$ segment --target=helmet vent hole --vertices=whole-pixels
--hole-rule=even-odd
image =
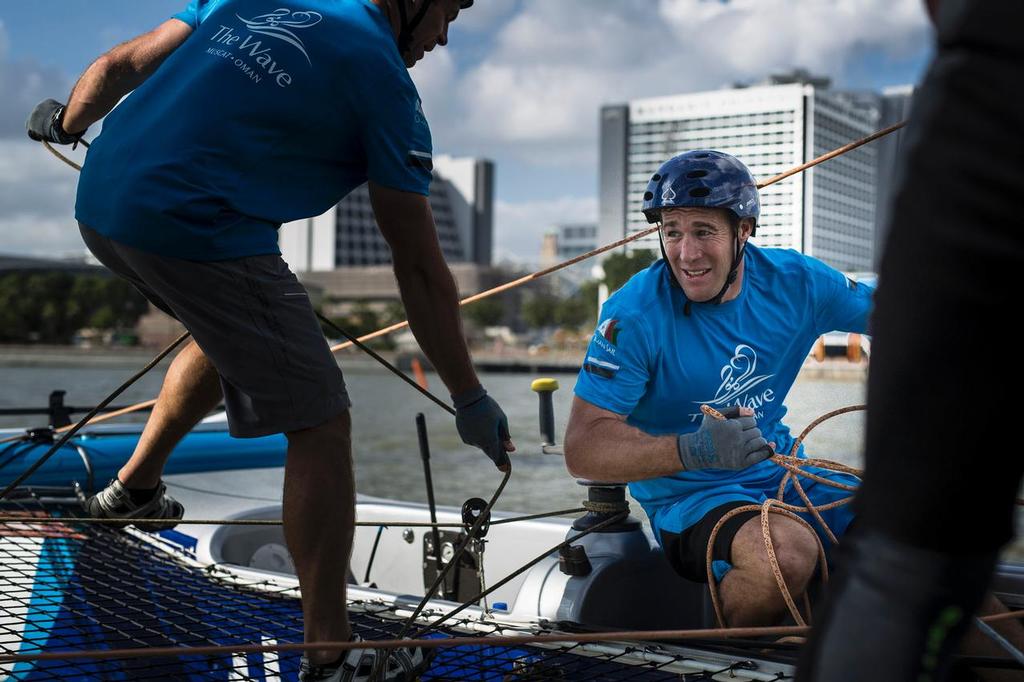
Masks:
[[[691,189],[688,196],[695,198],[703,198],[709,196],[711,192],[710,188],[702,187]]]
[[[653,182],[657,182],[661,180],[661,175],[657,173],[656,173],[651,178]]]
[[[694,156],[694,158],[709,158],[710,155],[707,153],[702,153]]]
[[[644,201],[649,201],[654,198],[652,197],[654,196],[652,192],[648,191],[644,193],[643,198]]]
[[[704,177],[708,175],[708,170],[695,170],[686,174],[686,177],[691,179]]]

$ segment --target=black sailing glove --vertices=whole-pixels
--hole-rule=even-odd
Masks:
[[[504,446],[505,442],[510,440],[507,418],[497,402],[487,395],[482,386],[451,396],[456,410],[456,425],[460,436],[464,443],[480,448],[499,468],[509,463],[509,458]]]
[[[27,133],[30,138],[37,141],[43,140],[62,145],[77,143],[85,132],[70,134],[64,131],[62,123],[65,110],[65,106],[56,100],[48,99],[39,103],[30,114],[26,122]]]
[[[685,471],[713,468],[735,470],[743,469],[766,459],[771,452],[752,416],[739,417],[739,408],[734,406],[722,411],[725,421],[705,415],[698,431],[677,436],[678,455]]]

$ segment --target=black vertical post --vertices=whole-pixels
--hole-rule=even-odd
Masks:
[[[431,523],[437,524],[436,509],[430,464],[430,455],[424,414],[419,412],[416,416],[417,433],[420,451],[424,469],[429,510]],[[441,571],[441,544],[439,530],[435,524],[432,528],[433,542],[438,571]]]

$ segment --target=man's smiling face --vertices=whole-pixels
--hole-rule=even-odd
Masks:
[[[727,209],[713,208],[672,208],[662,211],[662,234],[668,263],[689,300],[699,302],[713,298],[724,286],[732,265],[735,249],[735,239],[733,221]],[[751,226],[749,219],[739,222],[741,244],[749,237]],[[740,291],[741,281],[739,277],[724,297],[722,301],[732,299]]]

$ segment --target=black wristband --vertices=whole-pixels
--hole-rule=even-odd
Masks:
[[[54,114],[52,122],[52,128],[54,137],[60,144],[71,144],[79,141],[86,131],[84,130],[75,134],[68,133],[64,128],[63,121],[67,107],[62,104]]]

